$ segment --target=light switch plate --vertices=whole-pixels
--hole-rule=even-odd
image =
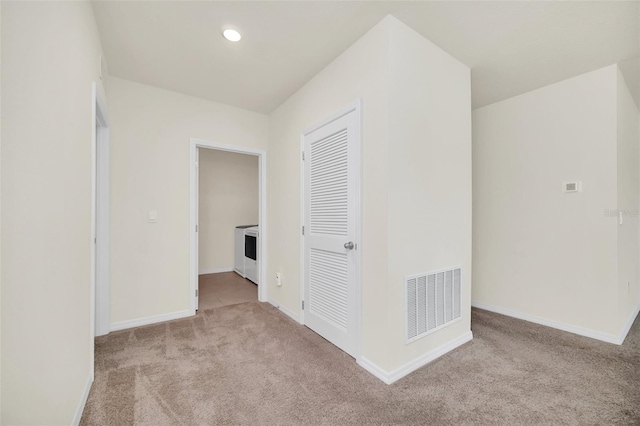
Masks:
[[[157,211],[149,211],[148,214],[148,222],[151,223],[157,223]]]
[[[568,193],[581,192],[582,190],[582,185],[581,181],[566,181],[564,182],[563,183],[563,191],[564,193]]]

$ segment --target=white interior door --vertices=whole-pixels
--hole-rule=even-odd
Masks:
[[[305,228],[304,259],[304,322],[310,328],[349,354],[355,356],[357,344],[357,261],[355,253],[358,247],[357,235],[358,219],[358,185],[360,145],[358,110],[353,110],[347,114],[320,127],[304,136],[304,224]]]

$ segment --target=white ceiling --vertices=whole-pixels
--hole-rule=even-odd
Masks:
[[[390,13],[472,68],[472,91],[474,108],[514,96],[607,65],[640,57],[640,1],[539,1],[461,1],[418,2],[356,1],[208,2],[204,1],[142,2],[93,2],[111,75],[263,113],[272,111],[386,15]],[[234,44],[222,39],[219,29],[224,25],[234,25],[242,31],[243,41]],[[640,90],[638,66],[626,66],[625,76],[636,91]]]

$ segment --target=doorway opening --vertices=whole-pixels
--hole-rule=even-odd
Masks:
[[[227,145],[192,138],[190,144],[191,169],[190,202],[191,223],[190,278],[190,308],[193,315],[197,311],[251,301],[266,301],[266,219],[266,154],[264,150]]]
[[[93,109],[92,114],[93,127],[92,138],[92,231],[91,235],[92,259],[91,286],[93,319],[92,330],[96,337],[110,332],[110,298],[109,275],[109,222],[110,199],[109,194],[109,153],[110,149],[109,124],[105,100],[98,90],[95,82],[92,86]]]
[[[259,223],[259,157],[252,155],[198,147],[197,158],[198,184],[198,303],[197,307],[198,311],[246,302],[257,301],[258,266],[257,246],[260,240]]]

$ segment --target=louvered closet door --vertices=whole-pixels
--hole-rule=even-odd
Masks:
[[[304,140],[305,172],[304,192],[305,196],[305,296],[304,318],[307,326],[349,354],[355,357],[356,339],[356,271],[355,252],[357,248],[356,227],[357,179],[359,160],[359,132],[356,111],[352,112],[306,135]]]

